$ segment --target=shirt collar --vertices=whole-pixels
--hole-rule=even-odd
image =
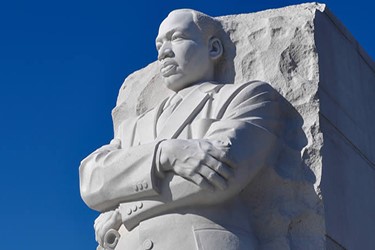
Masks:
[[[195,84],[185,88],[177,92],[178,95],[184,99],[187,96],[197,88],[201,88],[199,89],[203,92],[209,92],[215,89],[219,86],[216,82],[203,82],[201,83]]]

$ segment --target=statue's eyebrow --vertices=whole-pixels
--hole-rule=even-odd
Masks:
[[[155,41],[155,43],[159,43],[163,41],[160,41],[163,39],[159,36],[158,35]]]
[[[162,41],[164,37],[169,38],[176,32],[176,29],[173,29],[169,31],[164,34],[161,34],[163,35],[157,37],[155,41],[157,43],[162,42]]]

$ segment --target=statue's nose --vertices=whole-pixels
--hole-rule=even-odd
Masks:
[[[171,48],[167,47],[168,48],[161,48],[159,53],[158,56],[158,60],[160,61],[166,58],[167,57],[173,57],[174,54]]]

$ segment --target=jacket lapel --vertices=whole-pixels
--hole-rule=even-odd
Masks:
[[[156,138],[157,140],[170,139],[178,138],[177,137],[188,123],[193,119],[194,119],[210,97],[209,91],[215,89],[218,85],[210,83],[205,83],[196,88],[187,96],[184,99],[174,111],[171,115],[166,122],[165,126],[161,129],[160,133]]]

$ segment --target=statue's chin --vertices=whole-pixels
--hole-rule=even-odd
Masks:
[[[183,89],[192,85],[191,83],[187,83],[179,80],[178,78],[174,79],[174,77],[170,76],[171,77],[164,78],[164,85],[169,89],[175,92],[177,92]]]
[[[213,77],[209,77],[205,76],[199,77],[193,75],[193,77],[185,74],[176,73],[167,77],[163,77],[165,86],[169,89],[175,92],[177,92],[188,87],[205,82],[213,81]],[[209,74],[206,75],[210,76]]]

